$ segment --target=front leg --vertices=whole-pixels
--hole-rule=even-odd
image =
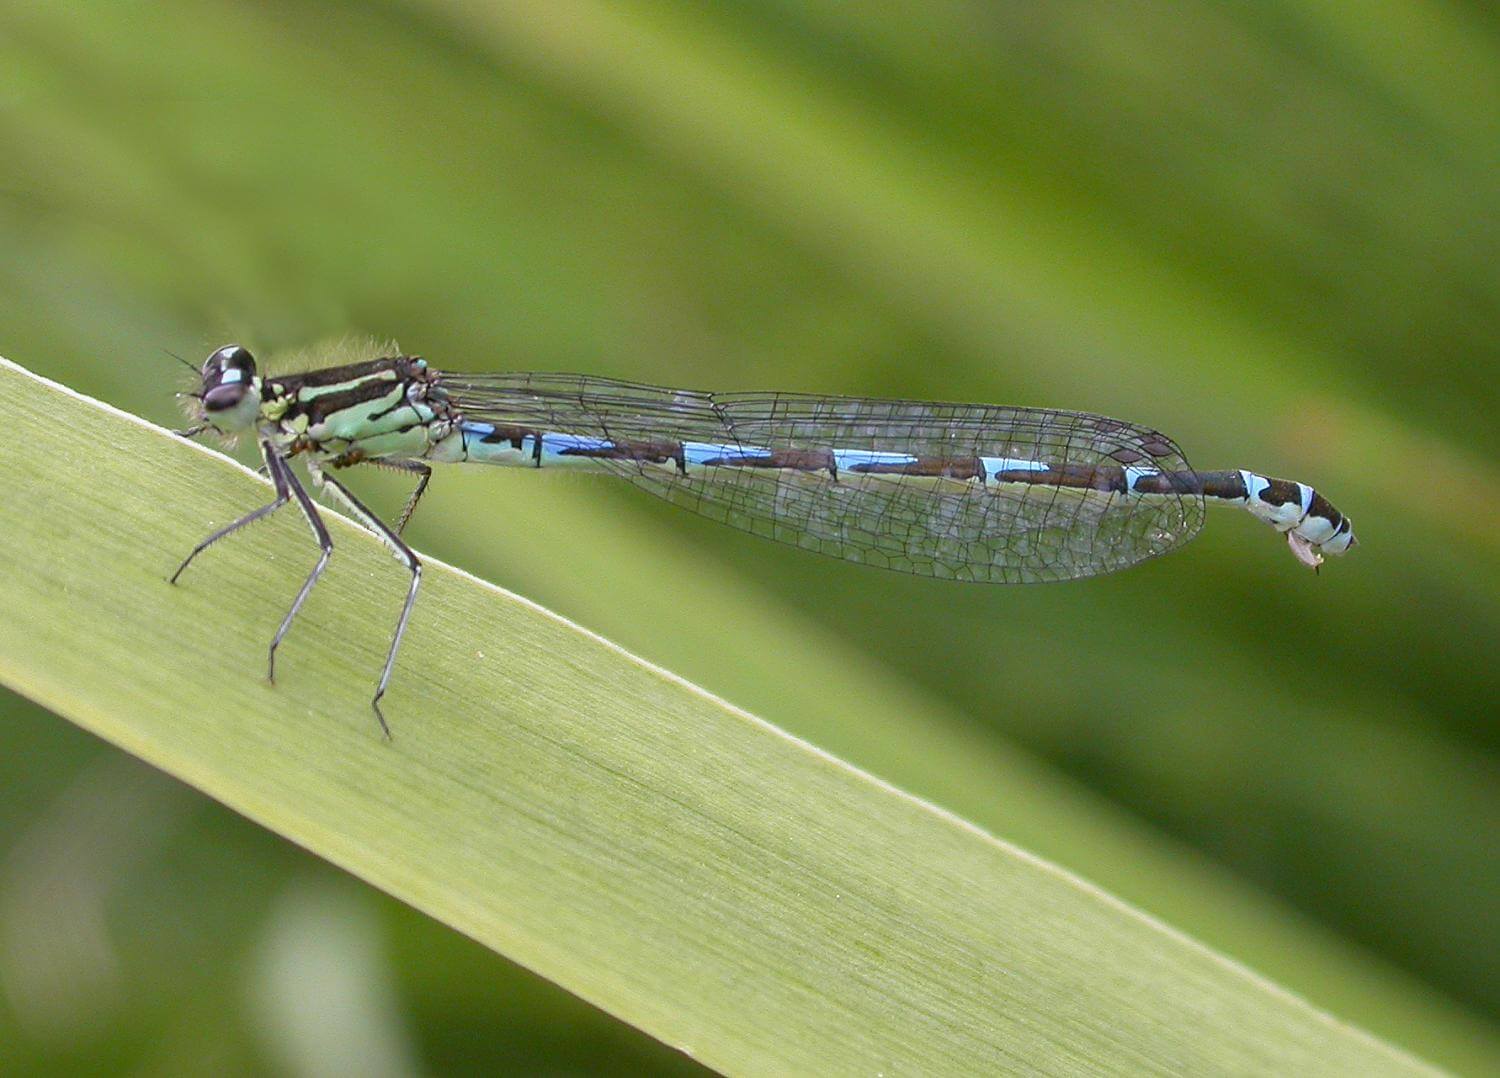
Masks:
[[[272,502],[249,513],[213,533],[198,543],[170,577],[169,582],[175,584],[182,573],[198,555],[212,545],[247,525],[269,515],[287,503],[291,493],[285,474],[273,465],[273,460],[280,460],[279,456],[269,440],[262,440],[261,447],[266,469],[274,485],[276,496]]]

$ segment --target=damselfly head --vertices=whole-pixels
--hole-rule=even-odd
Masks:
[[[201,370],[202,384],[198,396],[201,403],[201,420],[222,433],[232,433],[245,429],[254,423],[260,407],[260,388],[254,358],[248,350],[235,343],[218,349],[207,358]]]

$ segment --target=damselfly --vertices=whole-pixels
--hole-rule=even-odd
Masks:
[[[435,370],[419,357],[399,355],[285,376],[261,376],[249,351],[233,344],[213,352],[202,366],[193,426],[182,434],[255,432],[276,499],[211,534],[193,549],[171,581],[210,545],[295,499],[322,550],[270,642],[267,675],[273,678],[276,650],[330,558],[333,543],[317,509],[289,464],[300,455],[314,478],[386,544],[410,572],[410,582],[371,705],[389,737],[380,705],[418,592],[422,563],[400,535],[430,481],[432,463],[472,462],[523,467],[585,467],[613,474],[675,504],[758,535],[853,562],[959,581],[1012,583],[1080,578],[1116,570],[1179,547],[1199,532],[1206,501],[1242,506],[1283,533],[1297,558],[1315,569],[1324,554],[1341,554],[1355,544],[1350,521],[1310,486],[1241,470],[1196,472],[1172,440],[1150,428],[1098,415],[1045,409],[776,393],[715,393],[670,389],[585,375],[524,373],[462,374]],[[394,527],[385,524],[328,471],[372,462],[410,472],[417,483]]]

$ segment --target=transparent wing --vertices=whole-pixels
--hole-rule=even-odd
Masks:
[[[656,446],[655,459],[606,458],[599,465],[671,503],[748,532],[853,562],[935,577],[1005,583],[1069,579],[1109,572],[1176,548],[1192,538],[1202,525],[1203,499],[1194,493],[1142,495],[1047,482],[986,482],[966,477],[963,463],[977,458],[1048,465],[1054,474],[1135,467],[1191,474],[1175,443],[1154,430],[1092,414],[1039,409],[790,394],[712,393],[669,389],[580,375],[515,373],[498,375],[442,374],[441,384],[466,419],[586,436],[621,445]],[[911,456],[930,474],[868,474],[855,467],[830,467],[830,451],[841,451],[840,462]],[[664,460],[664,446],[684,442],[725,447],[719,461],[683,470]],[[764,466],[770,450],[780,466]]]

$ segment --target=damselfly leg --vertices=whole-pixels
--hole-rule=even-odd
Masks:
[[[174,585],[191,562],[206,549],[246,526],[268,516],[295,498],[320,546],[320,558],[308,575],[274,635],[268,649],[267,664],[267,678],[274,683],[276,650],[289,630],[294,619],[327,565],[333,550],[331,538],[312,500],[295,476],[290,467],[267,440],[261,443],[266,472],[277,494],[273,501],[245,515],[213,533],[197,544],[168,580]]]
[[[261,446],[266,469],[274,484],[276,496],[273,501],[243,516],[208,536],[198,543],[170,577],[168,582],[175,584],[183,572],[198,555],[211,546],[242,528],[269,515],[286,504],[291,496],[290,488],[281,472],[271,466],[275,451],[269,442],[262,441]]]
[[[417,484],[404,506],[399,516],[394,530],[397,535],[401,534],[413,514],[431,479],[432,471],[430,466],[419,461],[394,460],[384,463],[396,469],[419,475]]]
[[[387,689],[398,651],[409,621],[420,586],[422,568],[420,560],[415,553],[399,536],[399,528],[393,529],[387,525],[340,482],[325,472],[319,472],[320,480],[359,520],[387,545],[411,574],[409,586],[371,705],[388,740],[391,735],[379,703]],[[400,521],[403,526],[430,478],[430,469],[421,466],[422,477]],[[417,472],[418,468],[402,468]]]
[[[288,486],[296,499],[320,547],[320,558],[311,570],[273,637],[268,654],[268,680],[274,682],[274,669],[276,650],[289,630],[294,619],[326,567],[333,551],[331,537],[312,499],[298,480],[285,459],[272,453],[265,460],[274,477],[279,473],[281,482]]]

